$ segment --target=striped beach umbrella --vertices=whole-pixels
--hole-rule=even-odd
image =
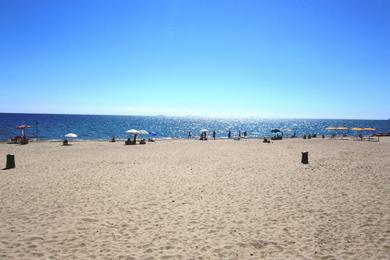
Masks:
[[[22,133],[22,136],[25,137],[25,129],[30,128],[32,127],[29,125],[20,125],[15,127],[17,128],[15,129],[21,129]]]

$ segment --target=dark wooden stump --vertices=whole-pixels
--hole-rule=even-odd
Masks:
[[[310,163],[309,162],[308,157],[308,152],[304,151],[303,153],[302,151],[302,156],[301,163],[306,164]]]
[[[6,169],[11,169],[16,167],[15,162],[15,156],[12,154],[7,154],[6,159]]]

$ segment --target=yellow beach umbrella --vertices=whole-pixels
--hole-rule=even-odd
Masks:
[[[365,129],[363,128],[353,127],[355,128],[351,128],[351,130],[356,131],[362,131]]]
[[[365,128],[362,130],[367,131],[375,131],[375,128]]]

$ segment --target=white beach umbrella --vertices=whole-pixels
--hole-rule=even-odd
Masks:
[[[209,131],[206,129],[202,129],[201,128],[200,133],[207,132]]]
[[[134,129],[129,129],[131,130],[127,130],[126,133],[136,135],[140,133],[139,131]]]
[[[72,140],[73,138],[77,138],[79,136],[77,134],[73,133],[68,133],[64,135],[66,137],[66,141],[68,138]]]
[[[25,129],[30,128],[32,127],[29,125],[20,125],[15,127],[18,129],[21,129],[22,133],[22,136],[26,137],[25,136]]]
[[[73,133],[70,133],[63,135],[68,138],[76,138],[79,136],[77,134]]]
[[[139,133],[141,135],[147,135],[150,133],[148,131],[144,130],[140,130]]]
[[[329,127],[328,127],[324,129],[330,131],[337,130],[337,127],[331,127],[333,126]]]
[[[134,138],[133,140],[135,143],[137,135],[140,134],[140,131],[133,129],[129,129],[131,130],[127,130],[126,133],[134,135]]]

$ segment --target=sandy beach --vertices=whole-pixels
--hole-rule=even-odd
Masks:
[[[348,140],[293,139],[264,144],[259,140],[218,140],[214,141],[180,140],[166,141],[126,147],[123,142],[77,142],[66,148],[55,142],[32,143],[24,146],[0,143],[0,154],[5,168],[5,155],[12,152],[16,157],[16,169],[0,171],[0,259],[7,259],[210,259],[389,259],[390,251],[390,139],[382,137],[380,143]],[[300,164],[301,151],[309,151],[310,165]]]

